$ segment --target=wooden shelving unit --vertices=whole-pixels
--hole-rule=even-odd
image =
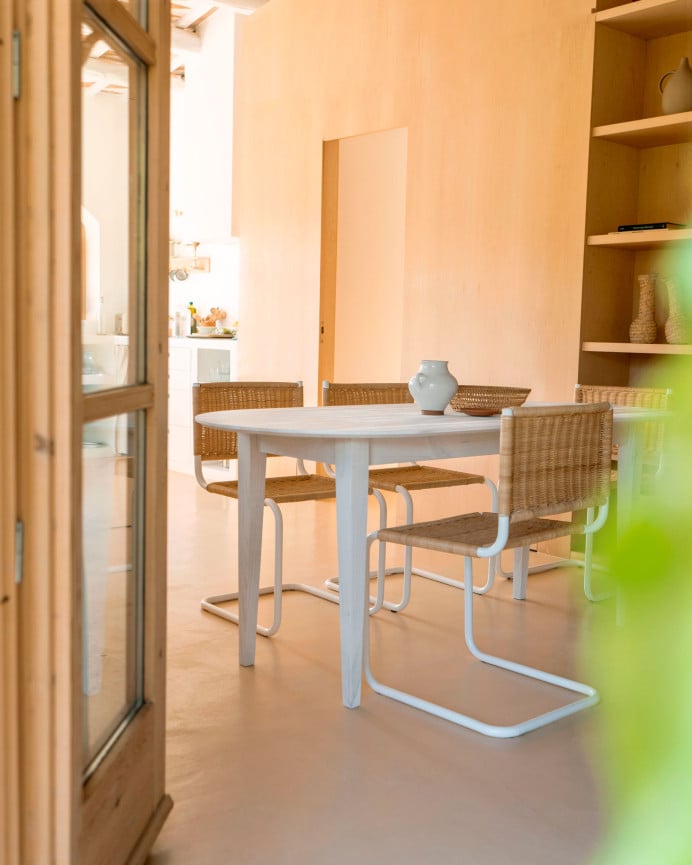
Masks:
[[[692,356],[692,347],[660,343],[645,345],[627,342],[629,327],[638,307],[638,273],[659,273],[655,299],[656,317],[661,341],[668,303],[663,278],[675,276],[685,288],[692,272],[692,205],[688,191],[692,188],[692,111],[663,116],[658,83],[663,73],[676,69],[682,55],[692,56],[692,0],[598,0],[594,14],[595,31],[591,133],[587,193],[579,380],[591,384],[638,385],[652,372],[665,386],[666,358],[673,356]],[[617,225],[671,220],[691,228],[617,233]]]

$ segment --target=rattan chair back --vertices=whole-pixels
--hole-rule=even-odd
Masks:
[[[648,387],[606,386],[576,384],[575,389],[575,403],[590,403],[606,401],[615,406],[626,406],[667,410],[670,406],[672,393],[670,389]],[[643,425],[642,434],[643,459],[647,463],[655,462],[660,459],[663,445],[664,424],[653,421]],[[617,448],[614,448],[614,456],[617,456]]]
[[[237,441],[237,433],[203,426],[194,420],[198,414],[209,412],[242,409],[301,407],[303,403],[303,382],[237,382],[216,382],[194,383],[192,391],[193,414],[193,452],[203,461],[233,460],[238,458]]]
[[[569,512],[604,505],[609,498],[612,437],[612,408],[605,402],[586,405],[566,405],[543,407],[523,407],[504,410],[501,420],[499,491],[499,512],[515,520]]]
[[[322,406],[336,406],[374,404],[393,404],[410,403],[414,401],[409,391],[407,383],[339,383],[324,381],[322,385]]]

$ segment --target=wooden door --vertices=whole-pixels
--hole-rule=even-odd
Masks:
[[[3,734],[16,757],[0,764],[16,806],[4,806],[2,818],[17,841],[9,852],[23,865],[57,862],[73,865],[136,865],[144,859],[172,804],[164,788],[166,487],[169,3],[165,0],[14,0],[2,6],[2,73],[6,69],[7,28],[19,47],[15,96],[9,110],[3,102],[0,130],[3,194],[8,180],[13,194],[9,258],[3,229],[3,276],[14,296],[4,306],[11,335],[1,351],[4,476],[2,518],[3,562],[16,557],[16,582],[2,587],[16,637],[4,659],[0,698],[18,723]]]

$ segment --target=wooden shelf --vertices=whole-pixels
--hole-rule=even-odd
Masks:
[[[692,29],[692,0],[639,0],[595,13],[595,22],[623,31],[640,38],[651,39],[682,32]]]
[[[686,143],[692,140],[692,111],[594,127],[592,131],[592,137],[634,147],[643,148],[676,144]]]
[[[680,229],[664,230],[652,230],[629,232],[622,232],[600,235],[592,235],[587,238],[587,245],[592,246],[598,246],[623,249],[643,250],[648,249],[659,249],[669,246],[674,246],[692,242],[692,229]]]
[[[582,350],[586,352],[598,352],[628,354],[671,355],[692,355],[692,345],[647,344],[633,343],[589,342],[582,343]]]

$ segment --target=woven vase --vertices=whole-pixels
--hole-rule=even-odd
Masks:
[[[673,278],[666,278],[664,281],[667,289],[669,309],[668,317],[665,323],[665,334],[666,342],[670,344],[689,344],[692,340],[692,324],[689,318],[682,312],[680,293],[678,281]]]
[[[657,327],[654,316],[654,292],[657,273],[638,275],[639,293],[638,315],[632,322],[629,329],[630,343],[655,343],[657,334]]]

